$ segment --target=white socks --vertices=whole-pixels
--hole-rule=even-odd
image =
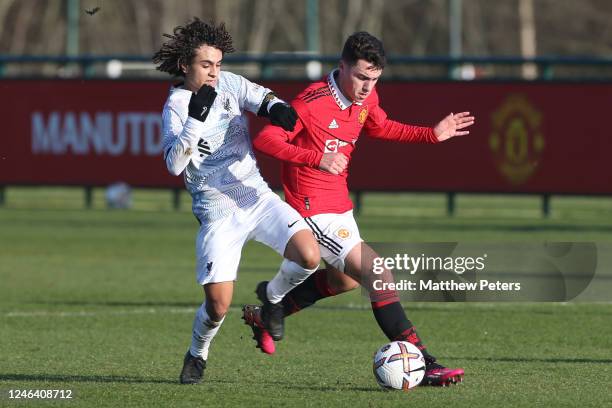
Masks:
[[[294,262],[284,259],[276,276],[267,284],[267,296],[269,301],[274,304],[280,302],[285,295],[315,272],[318,268],[310,269],[306,269]],[[225,318],[217,322],[211,320],[206,310],[205,301],[197,311],[194,318],[192,340],[190,348],[191,355],[201,357],[206,361],[208,357],[209,347]]]
[[[225,318],[225,317],[218,322],[212,321],[206,312],[205,303],[203,303],[196,313],[193,325],[192,344],[191,342],[190,351],[191,355],[201,357],[205,360],[207,360],[209,347],[212,340],[218,331]]]
[[[298,285],[308,278],[308,277],[317,270],[318,266],[313,269],[305,269],[298,264],[287,259],[284,259],[277,274],[267,285],[267,296],[269,301],[274,304],[280,302],[285,295]]]

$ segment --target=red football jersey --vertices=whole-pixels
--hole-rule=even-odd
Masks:
[[[379,104],[378,96],[375,89],[362,104],[349,101],[340,91],[334,77],[336,70],[329,74],[326,80],[312,84],[291,103],[299,115],[294,131],[288,132],[278,126],[268,125],[261,131],[253,141],[254,147],[263,153],[283,161],[282,168],[282,180],[286,201],[304,217],[324,213],[342,213],[352,209],[353,205],[350,199],[347,184],[348,167],[339,175],[334,175],[318,168],[319,164],[324,153],[342,153],[350,160],[362,129],[369,136],[382,139],[409,142],[438,142],[432,128],[413,126],[389,120]]]

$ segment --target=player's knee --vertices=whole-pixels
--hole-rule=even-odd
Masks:
[[[230,305],[229,302],[217,301],[213,301],[207,300],[206,309],[210,319],[217,322],[222,320],[227,313]]]
[[[296,263],[306,269],[316,269],[320,263],[320,254],[318,245],[310,233],[305,231],[301,231],[294,235],[294,236],[289,243],[284,254],[285,258]]]
[[[303,268],[308,269],[315,269],[319,266],[320,262],[320,255],[319,250],[317,245],[310,245],[301,249],[300,254],[300,259],[299,263]]]
[[[319,247],[313,239],[313,244],[304,244],[297,247],[292,248],[293,250],[287,252],[289,253],[287,259],[296,263],[305,269],[317,269],[321,261],[321,255],[319,252]]]
[[[339,291],[343,292],[347,292],[356,289],[360,286],[359,283],[354,280],[349,278],[349,279],[342,282],[341,286]]]
[[[355,289],[359,287],[359,283],[355,280],[348,276],[340,272],[331,277],[330,282],[329,282],[332,287],[336,293],[342,293],[350,291]]]

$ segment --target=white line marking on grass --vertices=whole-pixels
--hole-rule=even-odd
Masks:
[[[197,308],[186,307],[184,308],[141,308],[130,310],[99,310],[89,311],[85,310],[75,311],[50,311],[46,310],[30,311],[12,311],[4,313],[3,317],[11,318],[16,317],[86,317],[116,315],[171,314],[191,314],[196,312]],[[535,305],[540,306],[544,305],[554,307],[569,307],[588,304],[610,305],[612,302],[553,302],[549,303],[533,302],[485,302],[445,303],[441,302],[429,303],[414,303],[404,302],[404,309],[417,311],[420,309],[437,309],[441,310],[454,309],[460,305],[467,308],[478,309],[493,309],[531,307]],[[370,304],[349,303],[345,305],[331,306],[324,305],[314,306],[311,310],[320,312],[348,310],[355,311],[370,310]],[[242,311],[242,306],[232,306],[228,309],[232,311]]]
[[[155,314],[168,313],[172,314],[193,313],[198,309],[194,308],[170,308],[156,309],[150,308],[148,309],[122,310],[106,311],[24,311],[13,311],[5,313],[4,317],[88,317],[106,315],[127,315],[150,314]]]

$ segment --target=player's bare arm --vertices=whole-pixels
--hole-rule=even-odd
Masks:
[[[461,136],[469,134],[469,130],[461,130],[467,128],[475,123],[475,117],[470,115],[470,112],[463,112],[455,114],[451,113],[439,122],[434,128],[434,133],[438,140],[439,141],[444,141],[456,136]]]

